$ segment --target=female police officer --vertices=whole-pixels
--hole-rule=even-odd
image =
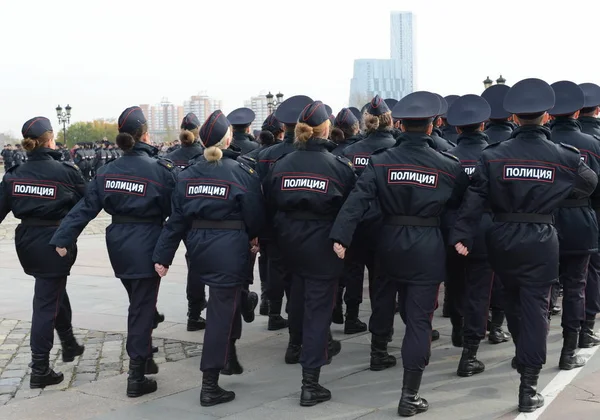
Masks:
[[[54,328],[58,332],[62,346],[62,358],[64,362],[72,361],[85,350],[77,343],[72,333],[70,304],[66,289],[66,281],[77,254],[77,248],[74,242],[69,246],[70,256],[65,259],[59,258],[47,244],[61,220],[83,195],[85,190],[85,182],[79,169],[71,162],[61,162],[61,153],[55,150],[54,134],[48,118],[36,117],[26,122],[22,128],[23,148],[29,153],[27,162],[10,168],[5,175],[0,190],[0,222],[11,211],[21,223],[16,230],[15,243],[18,256],[25,273],[35,277],[32,325],[30,341],[32,356],[30,388],[39,388],[60,383],[64,378],[63,374],[55,372],[49,367],[49,354],[53,346]]]
[[[158,368],[152,359],[151,339],[160,280],[155,271],[151,256],[161,231],[162,224],[170,214],[170,196],[175,184],[174,165],[167,161],[153,158],[157,150],[149,144],[149,137],[145,115],[139,107],[130,107],[122,113],[118,121],[119,134],[116,139],[118,146],[125,152],[123,157],[102,167],[89,186],[84,199],[68,214],[50,242],[62,256],[69,255],[64,248],[73,244],[86,225],[103,209],[112,216],[112,224],[106,229],[106,239],[109,256],[116,276],[120,279],[130,295],[128,323],[127,350],[130,357],[130,367],[127,388],[127,397],[137,397],[157,390],[156,381],[144,377],[144,373],[158,373]]]
[[[318,383],[321,368],[328,360],[329,329],[337,287],[337,281],[344,266],[331,249],[331,243],[328,237],[334,218],[354,184],[355,178],[351,163],[343,157],[330,154],[326,148],[330,122],[324,104],[318,100],[308,105],[300,115],[295,130],[297,151],[277,160],[263,184],[270,212],[275,213],[273,227],[286,264],[292,272],[292,285],[290,307],[290,323],[304,323],[300,362],[303,368],[302,392],[300,402],[301,406],[312,406],[330,399],[332,394]]]
[[[210,406],[231,401],[235,398],[235,394],[218,386],[219,372],[228,366],[228,373],[241,374],[243,370],[237,359],[234,342],[241,337],[240,301],[243,286],[247,281],[247,262],[250,257],[249,240],[256,238],[263,224],[264,210],[260,182],[254,170],[243,163],[236,161],[240,154],[228,149],[232,140],[231,125],[221,111],[215,111],[201,127],[200,136],[206,148],[203,158],[180,173],[172,199],[173,213],[165,226],[155,249],[153,258],[156,263],[156,270],[161,276],[165,275],[181,240],[185,238],[190,260],[190,270],[195,276],[194,280],[210,286],[207,319],[201,365],[203,377],[200,401],[202,406]]]

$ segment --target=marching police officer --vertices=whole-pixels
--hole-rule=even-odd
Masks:
[[[452,341],[454,346],[464,348],[457,371],[458,376],[466,377],[483,372],[486,366],[476,358],[480,341],[485,338],[489,301],[494,275],[487,259],[487,251],[485,243],[485,233],[492,223],[490,212],[484,214],[472,252],[466,257],[458,255],[453,247],[449,249],[447,261],[447,291],[451,303]],[[448,152],[459,158],[464,171],[469,177],[474,173],[476,163],[479,159],[483,150],[488,144],[488,138],[483,132],[484,125],[491,113],[490,105],[482,97],[475,95],[466,95],[457,99],[450,108],[447,115],[448,123],[457,128],[459,135],[457,139],[458,145]],[[450,230],[456,215],[456,210],[449,210],[445,216],[445,228]]]
[[[302,112],[295,127],[297,151],[287,155],[276,162],[263,183],[269,209],[274,215],[274,226],[277,238],[277,244],[281,247],[285,262],[293,274],[289,318],[290,324],[304,324],[300,362],[302,369],[302,388],[300,406],[312,406],[331,399],[331,393],[319,384],[320,369],[328,362],[329,334],[334,298],[337,292],[337,282],[344,266],[331,249],[329,234],[335,216],[354,185],[355,177],[350,161],[340,156],[336,157],[327,151],[330,120],[324,105],[320,100],[307,106]]]
[[[343,108],[334,119],[333,128],[331,132],[331,139],[338,145],[332,152],[335,156],[343,154],[345,148],[359,141],[363,138],[360,134],[360,130],[359,121],[351,110],[347,108]]]
[[[514,125],[509,121],[512,117],[503,107],[503,100],[510,88],[508,85],[497,84],[486,89],[481,95],[489,104],[491,108],[491,113],[489,122],[486,125],[484,133],[488,136],[488,143],[493,144],[509,139],[514,129]]]
[[[232,146],[234,150],[237,149],[244,155],[259,147],[259,145],[250,133],[250,126],[255,118],[255,112],[248,108],[238,108],[230,113],[227,117],[233,128],[233,139]]]
[[[165,275],[181,240],[185,238],[190,260],[190,269],[194,274],[194,280],[210,286],[207,319],[201,365],[203,375],[200,401],[202,406],[210,406],[231,401],[235,398],[235,394],[218,386],[219,373],[226,367],[225,360],[233,374],[240,374],[244,371],[237,358],[235,343],[241,336],[240,300],[243,286],[247,280],[247,262],[250,257],[249,243],[257,237],[264,221],[264,208],[260,181],[254,170],[238,160],[239,153],[229,150],[232,140],[231,125],[223,113],[219,110],[211,114],[200,130],[200,135],[205,147],[204,158],[180,173],[173,197],[173,213],[162,232],[153,255],[157,271],[161,276]]]
[[[72,245],[88,223],[103,209],[112,216],[112,224],[105,230],[108,253],[116,277],[120,278],[129,295],[130,301],[128,319],[127,349],[130,359],[130,365],[127,386],[127,397],[137,397],[156,391],[157,382],[144,376],[158,373],[158,367],[152,359],[151,337],[156,315],[156,303],[161,279],[155,271],[152,254],[161,232],[164,221],[171,214],[171,193],[175,184],[174,166],[170,161],[154,158],[158,150],[150,145],[147,121],[141,109],[136,106],[125,110],[118,119],[119,134],[115,140],[124,153],[124,157],[102,167],[88,188],[84,199],[67,215],[50,241],[60,255],[69,257],[70,253],[65,249]]]
[[[95,152],[95,157],[93,163],[94,173],[98,173],[99,169],[107,163],[108,157],[107,142],[102,142],[99,146]]]
[[[83,353],[84,347],[79,345],[73,336],[71,320],[72,314],[66,287],[67,278],[76,259],[77,249],[75,243],[69,244],[70,257],[62,259],[47,245],[66,213],[80,200],[85,191],[85,180],[77,167],[69,162],[60,162],[61,154],[55,150],[54,133],[49,120],[44,117],[37,117],[27,121],[22,127],[23,145],[30,157],[26,163],[12,166],[5,174],[0,189],[0,223],[11,210],[15,217],[22,220],[15,231],[15,243],[18,256],[25,273],[35,278],[32,325],[30,341],[32,355],[30,388],[42,388],[62,382],[64,378],[62,373],[53,371],[48,364],[54,338],[54,328],[58,333],[62,347],[62,361],[70,362]]]
[[[600,337],[594,333],[596,315],[600,312],[600,253],[592,253],[589,261],[585,300],[586,308],[586,318],[583,324],[579,338],[579,348],[590,348],[600,345]],[[584,83],[579,85],[585,95],[585,103],[578,120],[582,126],[582,132],[588,134],[593,135],[595,139],[600,140],[600,121],[597,116],[600,112],[600,86],[592,83]],[[592,197],[592,205],[598,217],[600,213],[600,201]]]
[[[456,145],[456,141],[458,134],[455,127],[451,126],[448,122],[446,113],[441,115],[442,123],[442,129],[443,137],[447,140]],[[449,107],[460,97],[457,95],[449,95],[444,98],[449,109]]]
[[[510,89],[504,100],[504,109],[515,116],[521,126],[514,131],[511,139],[488,146],[482,154],[454,226],[450,241],[461,255],[469,255],[484,207],[488,203],[494,215],[494,224],[487,232],[488,255],[493,269],[501,278],[507,295],[506,312],[509,327],[516,345],[516,360],[521,376],[519,391],[519,412],[532,412],[544,405],[544,398],[536,391],[539,374],[546,357],[546,342],[549,323],[548,316],[549,297],[551,286],[559,278],[559,240],[553,221],[552,213],[566,198],[581,199],[588,197],[595,189],[598,181],[596,174],[581,161],[579,151],[570,145],[556,144],[549,141],[551,132],[543,126],[549,110],[555,106],[555,93],[547,83],[538,79],[527,79],[519,82]]]
[[[5,145],[1,153],[2,155],[4,166],[5,171],[6,173],[11,166],[12,166],[13,162],[13,154],[12,145],[9,144]]]
[[[428,402],[418,396],[421,378],[429,359],[432,327],[431,320],[436,306],[438,289],[445,276],[445,246],[440,228],[440,217],[447,205],[459,206],[462,193],[468,184],[468,179],[457,158],[429,147],[433,118],[440,114],[441,104],[435,93],[417,92],[404,97],[392,111],[402,122],[403,134],[397,147],[375,153],[337,217],[330,236],[335,243],[334,249],[342,259],[347,247],[351,245],[356,227],[371,202],[378,200],[381,206],[384,228],[380,230],[376,252],[378,267],[378,284],[369,327],[372,334],[372,352],[377,351],[386,356],[388,367],[395,365],[395,358],[387,355],[386,338],[392,330],[396,293],[399,289],[401,316],[407,327],[402,348],[404,371],[402,391],[398,412],[401,416],[411,416],[428,410]]]
[[[574,354],[578,346],[579,333],[585,318],[585,295],[587,272],[590,255],[598,252],[598,223],[589,199],[566,199],[559,207],[555,215],[560,245],[559,274],[563,290],[563,303],[562,322],[564,342],[558,367],[563,370],[569,370],[585,365],[585,359]],[[556,99],[555,107],[548,112],[555,118],[552,127],[552,142],[570,144],[580,150],[582,160],[598,175],[600,171],[600,141],[589,135],[581,132],[581,126],[577,119],[579,111],[584,107],[585,97],[581,88],[573,82],[563,81],[552,84]],[[596,202],[600,200],[600,190],[591,195]]]

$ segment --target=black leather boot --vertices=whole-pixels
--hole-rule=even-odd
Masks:
[[[595,347],[600,345],[600,337],[594,333],[595,324],[595,320],[591,319],[583,322],[581,331],[579,335],[579,348],[590,348]]]
[[[419,391],[423,372],[415,371],[410,371],[405,369],[403,379],[402,394],[399,402],[398,411],[398,415],[404,417],[408,417],[428,411],[429,406],[427,401],[419,396]]]
[[[492,344],[498,344],[506,342],[511,338],[510,334],[502,330],[502,326],[505,317],[503,311],[497,310],[492,310],[492,315],[490,323],[489,330],[488,341]]]
[[[64,376],[62,373],[53,371],[49,366],[49,354],[32,354],[32,361],[30,364],[31,369],[30,384],[30,389],[44,388],[47,386],[59,384],[64,380]]]
[[[243,368],[240,364],[238,359],[237,354],[235,343],[236,339],[229,342],[229,347],[227,355],[227,360],[225,366],[220,373],[227,376],[234,375],[241,375],[243,372]]]
[[[458,366],[457,375],[461,377],[469,377],[481,373],[485,370],[485,365],[480,361],[476,358],[479,345],[479,341],[475,340],[465,339],[464,346],[461,358]]]
[[[265,316],[269,315],[269,300],[268,300],[266,291],[267,287],[266,282],[261,280],[261,294],[260,299],[259,314],[263,316]]]
[[[151,375],[158,374],[159,372],[159,368],[153,358],[150,358],[146,360],[145,370],[145,374],[147,375]]]
[[[198,318],[193,318],[188,316],[187,325],[187,331],[197,331],[204,330],[206,327],[206,322],[204,318],[200,316],[196,317]]]
[[[297,337],[290,335],[289,343],[285,355],[285,364],[295,364],[299,363],[299,360],[302,348],[302,337]]]
[[[582,357],[575,354],[576,349],[577,349],[579,333],[577,332],[571,332],[563,331],[563,345],[559,362],[559,369],[564,370],[570,370],[584,366],[586,364],[586,360]]]
[[[432,342],[435,341],[439,340],[440,336],[440,334],[438,330],[433,329],[432,331],[431,340]]]
[[[275,331],[287,328],[288,326],[288,321],[281,316],[282,301],[269,301],[269,311],[268,316],[269,314],[268,329],[270,331]]]
[[[147,360],[130,360],[130,364],[129,369],[127,383],[127,389],[126,393],[128,397],[133,398],[139,397],[157,391],[157,381],[144,377]]]
[[[347,305],[346,322],[345,320],[344,331],[345,334],[356,334],[361,333],[367,331],[367,325],[359,319],[359,304],[354,304],[352,305]]]
[[[219,372],[211,371],[203,372],[202,385],[200,396],[200,402],[201,406],[206,407],[214,406],[215,405],[229,402],[235,399],[235,393],[231,391],[227,391],[221,388],[218,384]]]
[[[341,351],[341,342],[338,340],[334,340],[332,336],[331,331],[329,331],[328,352],[328,354],[330,358],[338,355]]]
[[[84,345],[79,345],[74,337],[72,329],[67,330],[69,331],[62,332],[58,332],[59,337],[61,342],[62,352],[62,361],[66,363],[74,361],[75,357],[82,355],[85,349]]]
[[[252,323],[255,318],[255,308],[257,307],[259,300],[258,295],[254,292],[249,292],[247,296],[246,300],[241,306],[242,317],[246,323]]]
[[[302,384],[300,401],[300,405],[305,407],[314,406],[322,402],[329,401],[331,398],[331,392],[319,384],[320,368],[314,369],[309,369],[303,368],[302,373]]]
[[[157,346],[152,346],[152,353],[158,353],[159,349]]]
[[[156,329],[160,323],[164,322],[165,318],[164,314],[159,313],[156,309],[154,319],[153,329]]]
[[[456,316],[451,317],[452,331],[451,338],[453,346],[459,348],[463,347],[463,318]]]
[[[370,371],[381,371],[387,369],[396,365],[396,358],[388,353],[387,348],[388,340],[387,342],[387,337],[383,337],[372,335],[371,345]]]
[[[520,412],[530,413],[543,406],[544,406],[544,398],[541,394],[537,393],[537,385],[540,369],[536,369],[528,367],[522,367],[521,380],[519,390],[519,401],[518,408]]]
[[[339,325],[344,324],[343,307],[342,294],[343,296],[343,289],[339,289],[337,295],[336,300],[336,304],[333,311],[332,318],[332,323],[337,324]]]

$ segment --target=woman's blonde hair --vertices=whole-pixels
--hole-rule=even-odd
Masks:
[[[54,137],[53,131],[47,131],[40,136],[36,138],[32,138],[28,137],[22,140],[22,146],[25,151],[30,152],[34,150],[47,145]]]
[[[204,151],[204,155],[205,159],[209,162],[216,162],[222,159],[223,154],[222,149],[227,148],[227,140],[231,138],[232,129],[231,126],[228,129],[228,130],[221,140],[216,144],[206,148]]]
[[[326,121],[316,127],[312,127],[304,123],[298,123],[295,128],[295,133],[296,141],[301,142],[307,142],[311,138],[322,138],[327,139],[329,134],[330,121],[326,119]]]
[[[393,124],[393,119],[390,111],[381,115],[377,116],[367,113],[364,114],[364,122],[366,131],[370,133],[379,130],[388,130],[392,128]]]

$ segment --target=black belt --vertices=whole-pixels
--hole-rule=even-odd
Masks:
[[[408,216],[387,216],[384,221],[384,224],[398,226],[407,226],[430,227],[440,227],[440,221],[439,217],[430,217]]]
[[[562,208],[574,208],[587,207],[590,205],[590,201],[587,199],[582,199],[578,200],[572,199],[569,199],[562,201],[559,207]]]
[[[553,215],[547,214],[523,213],[496,213],[494,216],[494,221],[497,222],[520,223],[528,223],[549,224],[554,224],[554,219]]]
[[[303,211],[294,211],[292,212],[286,212],[287,217],[297,220],[314,220],[331,221],[335,220],[335,216],[331,215],[326,215]]]
[[[33,218],[26,218],[28,219],[23,219],[21,220],[21,224],[25,226],[59,226],[61,222],[61,220],[48,220]]]
[[[201,220],[200,219],[192,221],[192,229],[212,229],[235,230],[245,230],[245,225],[243,221],[239,220],[223,220],[219,221],[215,220]]]
[[[163,225],[163,219],[159,217],[145,217],[147,218],[139,217],[128,216],[118,215],[112,215],[112,224],[150,224]]]

